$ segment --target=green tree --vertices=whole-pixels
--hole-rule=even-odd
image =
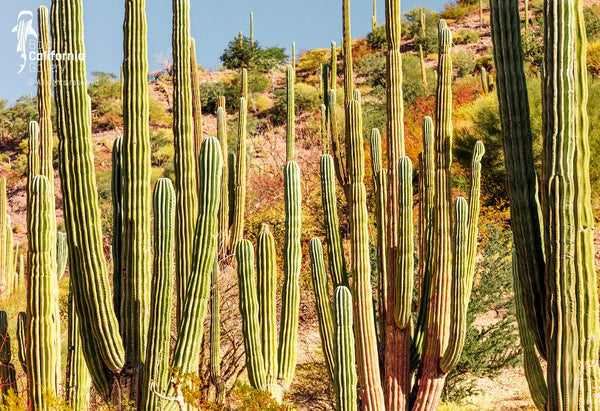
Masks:
[[[253,68],[263,71],[268,71],[279,65],[283,64],[287,58],[283,48],[275,47],[262,48],[256,40],[252,41],[247,37],[240,34],[229,43],[220,58],[224,67],[228,69]]]

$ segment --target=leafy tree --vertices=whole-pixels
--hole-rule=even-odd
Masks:
[[[0,100],[0,139],[4,144],[8,140],[20,140],[27,136],[29,122],[37,119],[37,109],[35,99],[25,96],[23,96],[16,101],[14,105],[7,107],[8,104],[6,100]]]
[[[415,8],[406,12],[403,17],[403,34],[410,39],[414,39],[416,47],[422,46],[424,53],[428,54],[437,52],[438,33],[437,33],[440,16],[436,13],[425,8],[422,9],[423,11],[425,23],[425,33],[423,33],[420,21],[420,16],[421,8]]]
[[[287,58],[283,48],[277,47],[271,47],[263,49],[257,41],[252,42],[249,37],[244,36],[240,34],[236,38],[229,42],[227,47],[224,51],[220,58],[224,67],[228,69],[255,68],[262,71],[268,71],[279,65],[283,64]]]
[[[367,36],[367,44],[375,50],[384,50],[387,46],[387,37],[385,25],[379,25],[371,32]]]

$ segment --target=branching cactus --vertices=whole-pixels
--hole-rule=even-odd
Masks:
[[[336,409],[342,411],[354,411],[358,409],[357,392],[357,384],[358,380],[355,365],[356,358],[355,353],[355,344],[353,330],[352,299],[350,290],[343,286],[335,288],[333,299],[333,307],[335,334],[335,356],[336,360],[334,374],[334,379],[336,387]]]
[[[511,203],[511,224],[514,236],[516,281],[515,291],[521,289],[520,302],[524,314],[519,317],[522,338],[531,332],[538,354],[547,360],[545,384],[539,375],[539,369],[532,361],[533,353],[526,351],[526,371],[532,396],[540,409],[600,409],[600,369],[598,356],[600,332],[598,298],[593,239],[594,221],[591,204],[589,129],[586,105],[588,96],[586,56],[587,41],[583,13],[583,1],[549,1],[544,8],[544,68],[542,76],[543,133],[541,178],[540,182],[541,208],[537,198],[538,188],[534,160],[529,106],[521,43],[519,2],[512,0],[501,2],[494,0],[490,2],[492,34],[496,71],[509,199]]]

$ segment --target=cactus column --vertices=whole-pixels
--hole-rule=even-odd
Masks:
[[[59,355],[54,346],[56,328],[55,306],[56,302],[54,296],[55,274],[51,257],[51,249],[55,246],[52,242],[50,215],[53,211],[50,184],[45,176],[36,176],[32,183],[32,194],[30,200],[31,217],[28,222],[29,244],[29,277],[27,295],[28,329],[27,342],[28,394],[29,408],[34,409],[50,410],[49,398],[58,394],[58,376],[56,372],[56,365]]]
[[[139,389],[142,381],[141,367],[145,359],[150,309],[151,254],[151,169],[149,123],[149,104],[147,78],[148,74],[147,51],[147,30],[145,8],[145,0],[135,0],[125,2],[125,18],[123,26],[124,41],[123,78],[123,114],[124,132],[122,144],[122,205],[123,219],[122,236],[121,315],[121,330],[126,353],[126,373],[132,373],[133,378],[130,389],[130,399],[137,402]]]
[[[4,311],[0,311],[0,404],[4,404],[3,397],[9,395],[11,390],[13,394],[18,394],[17,390],[18,390],[16,378],[16,370],[11,361],[12,354],[11,351],[11,341],[8,329],[8,322],[7,313]]]
[[[173,0],[173,37],[172,41],[173,53],[173,127],[175,154],[175,189],[177,198],[176,207],[175,234],[176,248],[177,314],[178,323],[180,323],[187,292],[188,278],[192,269],[193,240],[198,208],[195,152],[194,148],[192,98],[192,87],[190,61],[190,0]]]
[[[231,254],[236,249],[236,245],[244,236],[245,210],[246,188],[246,161],[247,107],[247,101],[243,96],[240,100],[238,127],[238,142],[235,178],[235,199],[233,213],[233,221],[231,229],[229,248]]]

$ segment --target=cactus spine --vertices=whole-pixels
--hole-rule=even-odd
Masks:
[[[173,82],[174,92],[173,105],[173,128],[175,152],[175,191],[177,195],[175,228],[176,254],[177,312],[178,323],[181,323],[183,307],[188,287],[188,278],[192,270],[193,236],[198,210],[198,205],[196,175],[196,158],[194,154],[193,120],[192,109],[190,54],[190,0],[173,0]]]
[[[507,175],[512,184],[508,185],[511,204],[511,220],[515,240],[516,264],[526,319],[525,325],[534,337],[538,352],[547,359],[547,409],[600,409],[598,383],[600,371],[598,364],[599,325],[595,267],[593,252],[593,219],[590,197],[588,120],[586,109],[587,99],[586,38],[582,1],[551,1],[544,7],[544,71],[542,75],[543,115],[543,144],[541,190],[542,196],[542,217],[539,213],[526,83],[523,67],[518,1],[501,2],[491,1],[492,29]],[[541,394],[538,387],[532,395],[539,400]],[[508,24],[516,29],[508,31],[503,28]],[[516,121],[520,128],[514,131]]]
[[[352,299],[350,290],[343,286],[335,288],[333,300],[333,309],[335,329],[335,356],[336,360],[335,371],[336,399],[336,409],[342,411],[356,411],[358,402],[356,393],[357,381],[358,380],[355,367],[355,344],[353,332]]]
[[[58,393],[58,377],[56,370],[59,353],[56,349],[55,342],[57,338],[54,334],[57,329],[55,322],[59,320],[54,315],[56,302],[54,297],[55,293],[56,274],[53,270],[53,263],[51,257],[51,249],[55,246],[52,242],[50,215],[53,211],[51,194],[48,179],[44,176],[36,176],[31,185],[32,191],[30,200],[31,218],[28,223],[29,243],[29,277],[27,297],[28,324],[27,329],[28,334],[27,339],[28,398],[30,409],[49,409],[48,397]]]
[[[238,128],[238,138],[237,159],[235,175],[235,205],[233,209],[234,214],[230,237],[230,251],[232,254],[236,247],[237,242],[241,240],[244,236],[245,212],[246,186],[246,156],[247,144],[246,140],[247,134],[247,101],[243,96],[240,101]]]
[[[148,410],[160,409],[160,400],[156,394],[166,392],[169,382],[169,366],[172,295],[174,279],[173,267],[174,259],[174,231],[175,209],[175,194],[173,186],[169,179],[161,178],[156,183],[153,196],[154,226],[154,255],[152,285],[152,305],[149,323],[149,337],[145,360],[141,409]]]
[[[16,370],[14,366],[11,362],[12,355],[11,350],[11,341],[8,329],[8,322],[7,313],[4,311],[0,311],[0,404],[4,404],[3,397],[9,395],[11,392],[17,394]]]

